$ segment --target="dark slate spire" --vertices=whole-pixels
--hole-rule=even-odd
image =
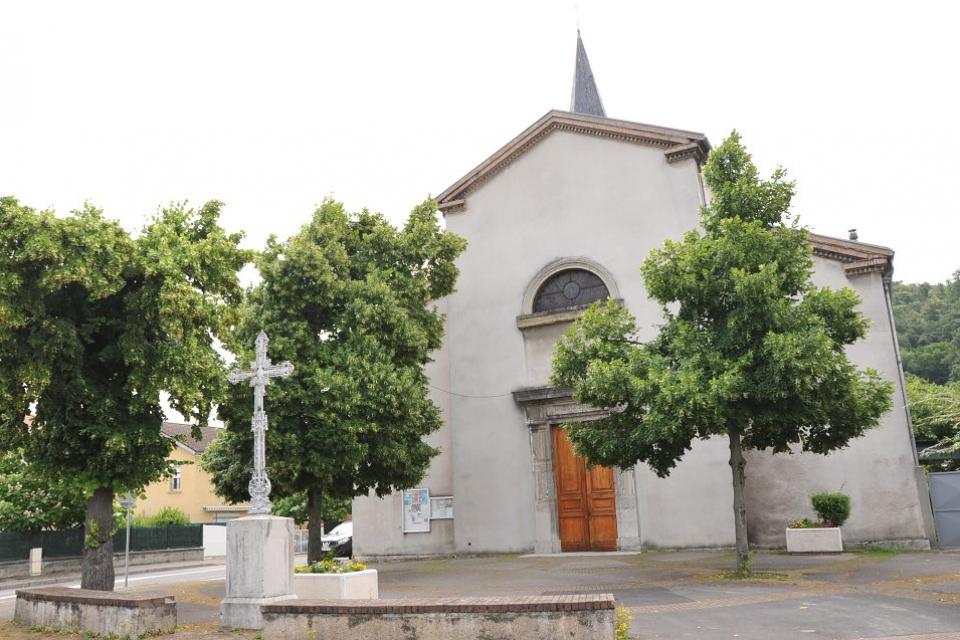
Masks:
[[[595,81],[585,49],[578,28],[575,73],[571,100],[570,111],[582,114],[605,117],[605,111],[597,89]]]

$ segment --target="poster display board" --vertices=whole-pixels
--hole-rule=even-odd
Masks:
[[[446,519],[453,519],[453,496],[437,496],[430,498],[431,507],[431,519],[435,520]]]
[[[404,490],[402,495],[403,529],[404,533],[430,532],[431,502],[428,489],[423,488]]]

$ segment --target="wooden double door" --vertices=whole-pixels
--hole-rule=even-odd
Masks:
[[[577,456],[564,430],[554,425],[552,431],[559,532],[562,551],[617,551],[617,531],[616,492],[613,469],[596,466],[588,468],[584,459]]]

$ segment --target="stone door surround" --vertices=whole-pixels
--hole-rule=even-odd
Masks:
[[[538,387],[513,391],[514,400],[523,410],[529,431],[535,494],[535,553],[557,553],[561,552],[557,506],[557,497],[552,437],[552,429],[554,425],[603,418],[609,412],[576,403],[569,389],[554,387]],[[641,546],[635,474],[633,470],[615,470],[618,546],[620,550],[639,550]]]

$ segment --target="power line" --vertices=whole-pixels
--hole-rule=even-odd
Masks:
[[[447,394],[452,396],[471,399],[491,399],[504,397],[512,395],[511,393],[507,393],[491,395],[475,395],[456,393],[433,385],[428,383],[428,386],[433,389]]]

